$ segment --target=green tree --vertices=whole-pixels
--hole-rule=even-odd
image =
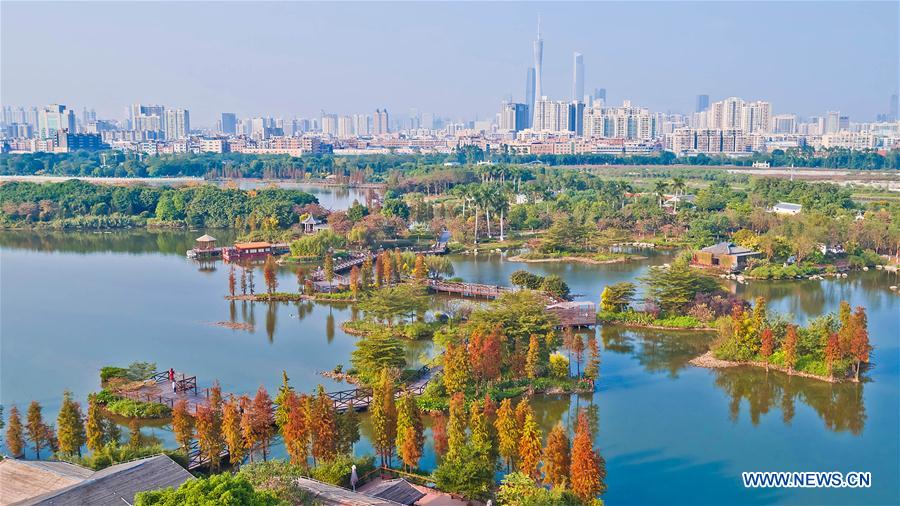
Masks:
[[[107,434],[106,427],[106,422],[102,414],[100,406],[93,395],[88,398],[88,407],[87,420],[85,425],[86,435],[86,443],[88,448],[92,453],[96,453],[100,451],[106,443],[106,438]]]
[[[427,310],[429,306],[428,298],[422,286],[414,285],[397,285],[382,288],[368,295],[357,306],[368,315],[391,325],[396,317],[408,317]]]
[[[374,436],[373,444],[380,457],[382,466],[390,465],[394,451],[397,438],[398,416],[394,398],[395,388],[392,375],[388,369],[384,368],[381,371],[379,380],[373,388],[372,401],[370,407]]]
[[[376,381],[381,371],[385,369],[403,369],[406,364],[406,353],[403,344],[387,330],[379,330],[363,337],[357,341],[355,350],[351,353],[351,362],[356,370],[358,378],[365,384],[371,384]]]
[[[625,311],[630,304],[636,292],[636,288],[634,284],[629,282],[620,282],[605,287],[601,295],[601,310],[611,312],[618,312]]]
[[[424,444],[424,427],[419,407],[411,392],[406,392],[400,400],[397,412],[396,433],[395,445],[407,471],[413,470],[417,468]]]
[[[72,399],[71,392],[65,390],[61,407],[57,419],[59,452],[65,455],[76,455],[81,456],[81,446],[84,445],[86,438],[83,417],[79,403]]]
[[[540,472],[538,467],[542,453],[541,432],[533,416],[530,412],[526,417],[520,436],[518,451],[519,461],[518,470],[531,476],[536,480],[540,479]]]
[[[646,276],[641,278],[646,284],[648,297],[655,301],[668,314],[675,314],[683,310],[694,301],[697,294],[712,293],[719,290],[718,282],[712,277],[690,266],[686,258],[680,258],[667,267],[651,267]]]
[[[567,284],[563,281],[561,277],[557,275],[546,276],[541,284],[540,289],[545,292],[561,299],[569,299],[570,294],[570,290]]]

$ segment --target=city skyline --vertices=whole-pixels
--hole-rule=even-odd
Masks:
[[[548,7],[539,3],[512,10],[512,4],[478,5],[483,15],[465,25],[457,24],[467,9],[455,4],[410,5],[362,4],[353,10],[322,4],[221,4],[212,15],[223,17],[217,31],[199,22],[180,30],[206,11],[203,4],[156,4],[152,10],[144,4],[4,4],[2,100],[5,105],[60,103],[96,108],[100,117],[120,118],[131,103],[162,103],[191,110],[191,124],[212,128],[222,111],[233,111],[240,117],[270,116],[317,117],[321,110],[347,115],[383,107],[401,116],[412,108],[456,119],[492,116],[503,98],[527,103],[520,76],[534,66],[535,21],[540,17],[543,55],[535,95],[568,101],[573,93],[573,53],[582,54],[585,89],[606,88],[610,105],[627,100],[655,110],[692,113],[698,94],[710,94],[710,102],[732,96],[771,101],[774,111],[810,116],[837,109],[863,121],[888,111],[889,96],[897,91],[897,49],[897,29],[890,21],[899,11],[895,3],[825,4],[696,4],[697,9],[675,9],[675,5],[643,3],[631,6],[613,2]],[[164,37],[153,43],[158,49],[131,54],[127,46],[113,42],[131,32],[153,36],[163,30],[160,20],[177,25],[182,36],[177,48]],[[66,21],[34,45],[9,44],[37,19],[49,24],[64,17]],[[48,66],[39,54],[63,42],[95,58],[61,59]],[[338,47],[366,44],[368,51],[327,52],[309,42],[323,39]],[[636,15],[650,30],[630,31],[611,20]],[[757,33],[750,40],[732,41],[731,27],[745,32],[751,24]],[[502,12],[504,23],[487,34],[485,19]],[[313,10],[324,26],[308,27],[300,13]],[[248,20],[247,37],[235,37],[233,19]],[[103,70],[112,57],[123,70],[112,74]],[[645,37],[637,49],[619,34]],[[799,21],[782,17],[801,8],[807,15]],[[76,33],[87,26],[97,35],[89,41]],[[768,19],[763,25],[748,23],[748,16]],[[589,32],[592,17],[604,36]],[[780,45],[786,54],[803,56],[779,57],[772,50]],[[392,30],[382,31],[378,21],[391,21]],[[843,37],[821,37],[821,33],[841,33]],[[466,26],[466,37],[459,37],[459,26]],[[292,19],[298,28],[286,32]],[[685,59],[692,52],[703,58]],[[422,60],[421,53],[436,55]]]

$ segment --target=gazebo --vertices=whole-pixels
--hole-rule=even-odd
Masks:
[[[197,250],[210,250],[215,248],[217,239],[207,234],[205,234],[195,240]]]
[[[309,234],[314,233],[316,227],[320,222],[314,218],[310,213],[300,223],[304,229],[304,233]]]

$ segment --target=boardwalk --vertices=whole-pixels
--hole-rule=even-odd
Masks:
[[[506,293],[514,291],[513,289],[507,287],[474,283],[454,282],[439,280],[428,280],[428,284],[429,288],[436,292],[441,293],[453,294],[465,297],[470,297],[490,299],[495,299]]]
[[[199,407],[209,405],[209,388],[198,389],[196,376],[188,376],[183,373],[176,373],[176,392],[174,392],[168,379],[168,373],[165,371],[153,374],[150,379],[134,389],[121,389],[113,392],[117,395],[144,402],[155,402],[167,405],[171,408],[180,400],[185,400],[189,411],[196,414]],[[337,412],[342,413],[348,410],[363,411],[368,409],[372,399],[372,390],[367,388],[357,388],[325,394],[331,399]],[[407,392],[420,396],[429,384],[441,370],[440,366],[432,368],[425,366],[420,371],[417,379],[408,385],[397,389],[395,396],[399,398]],[[200,454],[198,443],[194,440],[188,452],[189,471],[207,464]],[[222,457],[228,456],[227,451],[223,451]]]
[[[370,259],[374,262],[377,253],[373,252],[364,252],[350,257],[334,264],[333,271],[335,274],[349,271],[355,266],[360,266]],[[438,241],[428,249],[422,250],[411,250],[413,253],[427,255],[441,255],[446,254],[448,250],[447,243],[449,239],[448,233],[445,232]],[[313,280],[320,281],[324,279],[324,271],[320,266],[313,274]]]

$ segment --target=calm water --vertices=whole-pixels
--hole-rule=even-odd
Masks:
[[[300,182],[277,180],[268,181],[264,180],[242,179],[236,181],[239,188],[247,190],[276,186],[280,188],[302,190],[315,196],[323,207],[333,210],[341,210],[349,208],[355,200],[365,205],[367,200],[376,195],[375,190],[330,186],[323,186]],[[227,180],[216,184],[232,184],[235,180]]]
[[[708,333],[642,331],[606,327],[596,330],[603,344],[601,381],[595,395],[539,397],[534,403],[545,431],[561,420],[569,425],[578,407],[589,407],[597,418],[597,444],[608,465],[609,504],[736,504],[763,503],[822,504],[895,504],[900,502],[900,421],[900,331],[900,298],[887,288],[899,283],[897,276],[873,270],[839,281],[758,283],[733,288],[749,298],[765,294],[774,310],[794,313],[799,320],[835,309],[842,298],[867,307],[875,353],[871,381],[861,385],[833,385],[752,369],[713,371],[691,367],[686,362],[706,349]],[[22,410],[32,398],[41,401],[53,418],[63,390],[68,388],[81,400],[98,388],[98,369],[104,365],[146,360],[196,374],[204,387],[217,377],[226,391],[251,393],[261,384],[274,392],[284,368],[298,390],[311,390],[320,382],[329,389],[347,388],[317,374],[342,363],[347,368],[355,339],[340,331],[340,323],[352,317],[350,308],[315,304],[233,304],[223,299],[229,267],[220,263],[202,266],[183,258],[197,232],[132,232],[102,234],[0,232],[0,334],[0,396],[4,405],[17,404]],[[672,257],[656,253],[644,261],[609,265],[512,263],[500,255],[454,256],[455,274],[468,280],[506,285],[509,273],[522,267],[538,274],[560,274],[581,299],[597,300],[604,285],[640,276],[650,265],[666,262]],[[873,488],[860,490],[754,490],[741,487],[740,472],[758,470],[801,471],[872,471]],[[432,351],[426,342],[409,349],[408,358],[413,362]],[[294,274],[286,269],[278,279],[283,290],[296,289]],[[215,324],[230,321],[252,323],[253,331],[231,330]],[[144,433],[171,442],[167,427],[147,427]],[[357,453],[371,452],[366,422]],[[434,467],[434,454],[427,448],[422,467]],[[228,241],[230,235],[217,231],[213,235]]]

